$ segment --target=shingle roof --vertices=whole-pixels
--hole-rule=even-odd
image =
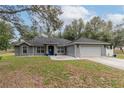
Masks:
[[[78,44],[98,44],[109,45],[111,43],[104,42],[97,40],[85,38],[82,37],[78,39],[74,41],[73,41],[67,45]]]
[[[63,39],[53,38],[41,37],[43,36],[39,37],[35,37],[34,39],[27,41],[26,42],[32,46],[41,46],[45,44],[56,44],[62,46],[67,45],[65,44],[72,42],[69,40]],[[18,45],[20,44],[22,43],[18,43]],[[17,45],[17,44],[16,43],[16,45]]]
[[[55,44],[59,46],[65,46],[77,44],[91,44],[104,45],[108,45],[111,43],[104,42],[97,40],[90,39],[86,38],[83,38],[83,37],[73,41],[68,40],[64,39],[54,38],[40,37],[35,37],[34,39],[27,41],[19,42],[15,44],[15,46],[19,46],[20,44],[25,43],[29,45],[30,46],[41,46],[45,44]]]

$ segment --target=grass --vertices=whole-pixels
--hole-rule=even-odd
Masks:
[[[117,58],[124,59],[124,54],[119,54],[118,53]]]
[[[121,50],[115,50],[116,55],[117,53],[117,58],[124,59],[124,55]]]
[[[12,55],[4,55],[0,61],[0,87],[124,87],[124,71],[112,68],[104,65],[89,61],[90,60],[80,60],[70,61],[72,60],[66,61],[54,61],[50,60],[50,58],[45,56],[29,57],[16,57]]]

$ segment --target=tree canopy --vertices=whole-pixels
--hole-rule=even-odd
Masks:
[[[65,27],[63,35],[63,37],[70,40],[74,40],[80,38],[82,36],[88,38],[97,39],[102,41],[111,42],[112,36],[112,23],[113,22],[109,21],[106,22],[99,17],[93,17],[91,20],[85,23],[84,22],[82,19],[72,21],[72,23],[66,26]]]
[[[11,23],[11,25],[12,23],[14,27],[18,29],[21,29],[20,26],[21,28],[23,24],[24,26],[24,22],[23,18],[22,18],[20,13],[22,12],[26,12],[29,16],[33,26],[34,25],[36,26],[34,27],[40,28],[39,30],[46,33],[49,37],[50,36],[52,35],[50,34],[58,29],[60,29],[63,23],[59,18],[58,16],[62,14],[61,8],[58,6],[51,6],[47,5],[49,6],[36,5],[22,6],[24,5],[18,6],[18,5],[16,6],[0,6],[0,19],[4,20]],[[21,30],[19,30],[19,31],[22,35],[23,31],[21,33]]]
[[[9,23],[7,23],[4,21],[0,21],[0,50],[7,50],[8,47],[9,49],[10,44],[10,40],[14,38],[14,32],[12,31],[14,31],[12,27]]]
[[[65,27],[64,31],[63,36],[65,39],[74,40],[79,38],[80,36],[81,38],[82,33],[84,30],[84,23],[82,19],[78,19],[80,20],[73,20],[71,24],[66,26]]]

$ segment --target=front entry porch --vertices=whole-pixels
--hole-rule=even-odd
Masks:
[[[48,46],[48,55],[54,55],[54,46]]]
[[[46,50],[45,48],[46,52],[45,50],[46,54],[47,55],[56,55],[57,53],[57,45],[45,45]]]
[[[53,44],[55,45],[52,44],[47,45],[43,46],[45,47],[45,54],[48,55],[56,55],[54,56],[59,55],[65,55],[66,53],[66,48],[64,46],[60,46]]]

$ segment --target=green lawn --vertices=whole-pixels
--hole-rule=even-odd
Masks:
[[[47,57],[21,57],[9,56],[11,55],[5,56],[4,54],[4,56],[0,62],[0,87],[124,87],[124,71],[115,69],[110,67],[93,62],[87,60],[67,61],[53,61],[51,60]]]
[[[117,58],[124,59],[124,54],[119,54],[118,53]]]
[[[117,58],[124,59],[124,53],[123,55],[122,51],[118,50],[115,50],[116,55],[117,53]]]

